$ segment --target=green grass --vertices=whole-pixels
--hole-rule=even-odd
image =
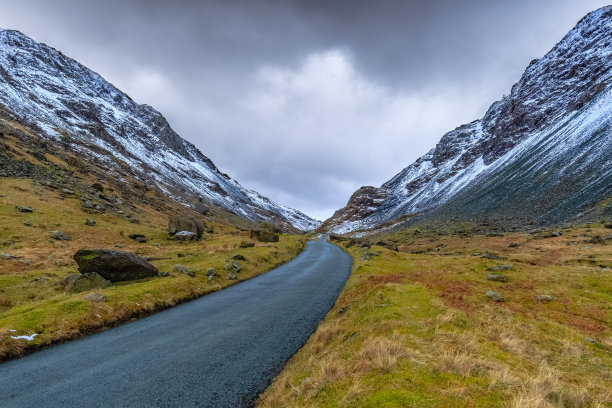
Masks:
[[[168,220],[167,215],[147,207],[137,208],[138,225],[112,214],[88,214],[81,211],[79,198],[60,199],[58,194],[28,180],[0,179],[0,253],[8,253],[30,262],[25,264],[15,260],[0,259],[0,361],[52,344],[76,338],[123,323],[221,289],[258,275],[294,258],[304,248],[305,236],[282,235],[277,243],[255,243],[255,247],[239,248],[242,241],[250,241],[248,231],[243,231],[225,221],[208,221],[214,232],[206,233],[202,241],[181,243],[168,238],[166,230]],[[156,259],[151,261],[160,271],[170,272],[172,276],[151,278],[128,282],[119,282],[108,288],[91,291],[102,294],[107,298],[104,303],[90,303],[82,298],[89,292],[68,293],[58,284],[67,274],[78,272],[72,256],[79,248],[103,248],[116,249],[115,244],[124,245],[120,250],[133,252]],[[247,259],[239,262],[243,270],[236,274],[238,280],[228,280],[229,273],[223,267],[238,253]],[[52,231],[60,229],[72,237],[72,241],[57,241],[50,239]],[[177,263],[195,271],[195,278],[171,271]],[[148,243],[140,244],[127,237],[135,232],[146,235]],[[20,213],[15,209],[15,205],[28,205],[35,209],[35,213]],[[205,271],[211,267],[216,269],[218,276],[210,282]],[[37,333],[33,341],[11,339],[17,335],[29,335]],[[93,227],[84,225],[87,218],[95,218],[98,223]]]
[[[462,238],[453,234],[404,231],[387,239],[397,240],[400,252],[393,252],[375,245],[369,250],[381,253],[365,261],[360,258],[366,250],[353,246],[348,249],[354,260],[353,272],[334,307],[304,347],[298,352],[259,400],[259,407],[493,407],[571,407],[612,406],[612,394],[609,389],[612,378],[612,274],[598,265],[612,258],[611,243],[587,246],[584,242],[592,235],[606,235],[606,230],[596,226],[566,231],[562,237],[542,240],[516,233],[500,237],[477,235]],[[487,281],[488,268],[500,264],[512,265],[514,270],[500,272],[508,277],[507,283]],[[492,289],[506,298],[504,303],[495,303],[484,294]],[[506,258],[498,261],[472,255],[487,251]],[[596,266],[573,262],[587,255],[598,261]],[[548,303],[534,300],[536,294],[549,294],[557,299]],[[521,242],[520,248],[509,248],[510,242]],[[448,231],[464,230],[463,225]]]

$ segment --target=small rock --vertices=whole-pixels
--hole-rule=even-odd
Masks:
[[[92,303],[100,303],[105,302],[106,298],[104,295],[97,293],[89,293],[85,295],[84,294],[83,299]]]
[[[500,264],[502,265],[497,265],[493,267],[488,268],[488,270],[493,271],[507,271],[514,270],[514,267],[510,266],[512,265]]]
[[[228,279],[231,280],[237,280],[237,276],[232,272],[234,271],[230,271],[230,273]]]
[[[502,260],[505,259],[501,257],[496,254],[491,252],[485,251],[482,256],[482,258],[486,259],[497,260]]]
[[[103,185],[99,183],[95,183],[91,185],[92,188],[97,191],[102,192],[104,189]]]
[[[124,248],[125,246],[125,245],[120,243],[116,243],[115,246],[115,247],[120,248]]]
[[[65,188],[61,190],[62,193],[70,195],[74,195],[75,194],[74,191],[73,191],[69,189]]]
[[[2,253],[4,254],[0,254],[0,259],[11,260],[15,260],[19,259],[18,257],[11,255],[7,253]]]
[[[162,246],[158,243],[155,243],[151,245],[155,247],[159,247]]]
[[[146,243],[147,241],[145,235],[141,234],[132,234],[128,236],[130,237],[129,238],[134,240],[139,243]]]
[[[170,275],[170,273],[168,272],[159,272],[158,276],[161,277],[169,277]]]
[[[197,234],[189,231],[181,231],[174,234],[174,239],[178,241],[182,241],[197,240],[198,236]]]
[[[482,254],[479,252],[475,252],[471,255],[474,256],[479,256]]]
[[[236,255],[232,257],[234,258],[231,259],[242,261],[246,261],[246,259],[243,255],[239,254]]]
[[[595,236],[593,236],[588,242],[593,244],[597,244],[605,242],[604,241],[604,240],[601,236],[597,235]]]
[[[31,265],[33,262],[29,260],[24,259],[20,259],[19,262],[25,265]]]
[[[209,281],[213,280],[216,276],[217,274],[216,270],[213,268],[208,268],[206,273]]]
[[[509,244],[509,247],[512,248],[516,248],[521,246],[521,243],[517,242],[513,242]]]
[[[561,231],[555,231],[553,232],[548,236],[553,237],[559,237],[563,235]]]
[[[87,218],[85,224],[87,226],[95,226],[96,224],[96,220],[92,218]]]
[[[554,297],[551,296],[546,294],[539,294],[541,295],[537,295],[534,297],[536,301],[541,302],[550,302],[554,300],[555,300]]]
[[[609,235],[605,237],[604,240],[607,241],[612,240],[612,235]]]
[[[16,206],[16,209],[21,212],[24,213],[31,213],[35,211],[31,208],[26,206]]]
[[[178,264],[176,264],[173,268],[173,272],[185,274],[192,277],[195,277],[195,272],[192,270],[182,265]]]
[[[506,276],[494,273],[492,273],[487,275],[487,280],[492,281],[505,282],[509,281],[508,280]]]
[[[610,350],[609,348],[600,342],[594,339],[589,338],[585,338],[585,341],[592,344],[598,348],[605,350],[609,352]]]
[[[256,245],[252,242],[248,242],[244,241],[240,243],[240,248],[246,248],[253,247]]]
[[[241,267],[239,263],[236,261],[232,261],[232,267],[237,271],[235,272],[239,272],[241,271]]]
[[[60,285],[64,287],[67,292],[80,292],[95,289],[100,289],[108,287],[112,285],[110,281],[105,279],[97,273],[91,272],[92,273],[78,274],[70,274],[59,282]]]
[[[61,231],[57,230],[52,232],[52,238],[59,241],[70,241],[71,239],[71,237],[67,234]]]
[[[233,269],[231,265],[230,264],[226,264],[225,263],[224,268],[226,271],[230,271],[230,273]]]
[[[351,309],[351,305],[348,305],[343,307],[338,310],[338,315],[341,315],[345,313],[349,310]]]
[[[497,302],[504,302],[504,298],[498,293],[493,291],[488,291],[487,290],[486,295],[494,301]]]
[[[32,226],[32,223],[29,221],[25,221],[24,224],[26,226]]]

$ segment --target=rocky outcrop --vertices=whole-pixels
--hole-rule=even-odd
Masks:
[[[135,280],[144,278],[157,276],[159,272],[156,267],[152,265],[142,258],[132,253],[102,249],[82,249],[75,253],[74,258],[81,274],[95,273],[112,282]]]

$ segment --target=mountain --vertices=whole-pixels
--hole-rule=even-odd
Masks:
[[[347,233],[381,226],[385,227],[410,218],[420,220],[438,217],[470,221],[487,218],[503,226],[534,224],[551,224],[611,215],[612,171],[612,7],[608,6],[588,14],[544,57],[531,61],[520,80],[512,87],[510,94],[493,104],[482,118],[445,134],[434,148],[380,187],[363,187],[354,193],[346,205],[321,225],[320,230]]]
[[[251,222],[270,221],[286,229],[312,230],[320,223],[298,211],[277,204],[254,191],[247,190],[236,181],[222,172],[192,144],[180,137],[170,126],[167,120],[151,106],[138,104],[99,75],[47,45],[39,43],[16,31],[0,29],[0,107],[6,115],[47,140],[61,144],[72,153],[107,170],[109,176],[119,178],[133,177],[148,185],[159,189],[180,203],[195,207],[219,207]]]

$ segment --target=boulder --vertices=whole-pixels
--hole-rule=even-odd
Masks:
[[[243,241],[239,244],[240,248],[247,248],[254,247],[255,245],[253,242]]]
[[[111,286],[112,284],[109,280],[105,279],[99,274],[94,272],[82,274],[70,274],[59,282],[60,285],[64,287],[67,292],[79,292],[97,289],[102,289]]]
[[[213,268],[208,268],[206,273],[209,281],[213,280],[216,276],[217,274],[216,270]]]
[[[173,268],[173,272],[187,275],[191,277],[195,277],[195,272],[192,270],[182,265],[178,264],[176,264]]]
[[[147,241],[146,236],[143,234],[132,234],[128,236],[130,237],[129,238],[134,240],[139,243],[146,243]]]
[[[259,241],[264,242],[278,242],[279,240],[279,236],[274,233],[275,232],[262,230],[259,234]]]
[[[493,291],[488,291],[487,290],[486,295],[494,301],[497,302],[504,302],[504,298],[498,293]]]
[[[92,303],[101,303],[105,301],[106,299],[107,298],[103,295],[98,293],[89,293],[85,295],[84,294],[83,299]]]
[[[237,276],[232,272],[230,272],[228,279],[231,280],[237,280]]]
[[[197,240],[198,238],[197,234],[193,232],[189,231],[179,231],[181,232],[177,232],[174,236],[174,239],[178,241],[184,241]]]
[[[507,282],[508,280],[506,276],[495,273],[491,273],[487,275],[487,279],[490,281]]]
[[[23,206],[16,206],[16,208],[19,212],[26,213],[32,213],[34,211],[31,207]]]
[[[74,259],[78,265],[79,270],[82,274],[93,273],[97,273],[106,279],[113,282],[142,279],[148,277],[153,277],[158,275],[158,271],[156,267],[152,265],[142,258],[132,253],[102,249],[83,249],[75,252]]]
[[[516,248],[521,247],[521,243],[517,242],[513,242],[509,244],[509,247],[512,248]]]
[[[541,302],[550,302],[554,300],[554,297],[551,296],[546,294],[539,294],[541,295],[537,295],[534,297],[536,301]]]
[[[599,235],[595,235],[597,236],[593,236],[588,242],[594,244],[603,243],[604,241],[603,237]]]
[[[235,271],[236,269],[236,272],[240,272],[241,271],[241,267],[239,263],[236,261],[232,261],[232,266]]]
[[[63,232],[58,230],[59,231],[53,231],[52,234],[52,238],[56,240],[66,241],[70,241],[71,239],[71,237],[67,234]]]
[[[498,265],[488,268],[488,270],[493,271],[507,271],[514,270],[514,267],[510,266],[512,265],[500,264],[502,265]]]
[[[239,261],[246,261],[246,259],[243,255],[239,254],[232,256],[232,259]]]
[[[201,237],[206,228],[205,222],[198,218],[188,215],[180,214],[178,215],[173,215],[169,217],[168,230],[169,234],[173,236],[182,231],[187,231],[195,234],[198,239]]]

